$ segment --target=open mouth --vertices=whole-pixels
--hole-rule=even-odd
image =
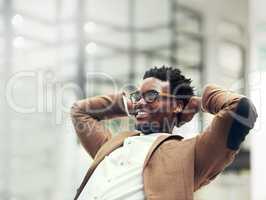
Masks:
[[[144,110],[136,110],[135,115],[136,119],[139,120],[144,119],[148,117],[149,117],[149,112],[148,112]]]

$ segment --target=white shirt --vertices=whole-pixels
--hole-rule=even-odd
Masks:
[[[80,196],[79,200],[144,200],[145,198],[143,187],[143,176],[142,178],[143,165],[150,148],[153,143],[162,133],[155,133],[155,134],[135,136],[129,137],[124,140],[123,146],[116,149],[110,154],[104,158],[102,162],[98,165],[88,182]]]

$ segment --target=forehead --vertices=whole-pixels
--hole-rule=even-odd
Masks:
[[[149,78],[144,79],[140,85],[139,89],[142,93],[143,92],[151,90],[155,90],[159,92],[168,92],[170,88],[170,85],[168,81],[162,81],[156,78],[151,77]]]

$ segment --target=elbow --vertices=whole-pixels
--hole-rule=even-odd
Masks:
[[[233,114],[233,118],[231,127],[229,131],[227,143],[227,147],[232,150],[238,150],[240,146],[240,145],[245,139],[250,130],[254,127],[256,120],[258,116],[255,107],[251,101],[246,97],[242,97],[239,101],[236,108],[234,113]]]
[[[78,102],[74,102],[71,107],[70,112],[70,116],[73,122],[80,121],[82,118],[90,116],[88,112],[87,113],[84,107],[81,103],[81,101],[76,101]]]
[[[80,135],[86,131],[86,120],[84,120],[84,113],[83,115],[82,110],[76,101],[72,106],[71,109],[70,113],[72,121],[73,126],[78,137],[80,138]]]
[[[72,104],[70,111],[70,115],[72,119],[76,119],[74,118],[76,117],[79,112],[80,114],[80,110],[78,104],[77,106],[77,102],[76,102]]]
[[[256,109],[254,105],[250,99],[246,97],[241,97],[236,108],[235,115],[235,120],[238,120],[242,125],[243,126],[248,128],[251,129],[253,128],[257,119],[258,115]]]
[[[70,112],[70,116],[72,120],[72,123],[75,129],[76,131],[79,123],[77,122],[79,122],[80,110],[76,102],[71,106]]]

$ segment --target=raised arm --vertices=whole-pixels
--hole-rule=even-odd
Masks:
[[[81,143],[88,153],[94,158],[97,152],[104,143],[111,139],[111,134],[109,130],[104,126],[102,120],[113,119],[113,118],[127,116],[123,108],[122,97],[121,93],[116,95],[111,95],[99,96],[86,99],[75,102],[71,110],[71,115],[74,126],[78,137]]]
[[[203,185],[207,184],[213,179],[227,166],[232,162],[239,149],[241,143],[244,141],[245,137],[253,127],[257,117],[256,109],[249,99],[247,97],[230,92],[213,85],[208,85],[203,92],[202,101],[202,106],[203,110],[215,115],[210,125],[200,134],[196,137],[195,160],[195,190],[196,190]]]

